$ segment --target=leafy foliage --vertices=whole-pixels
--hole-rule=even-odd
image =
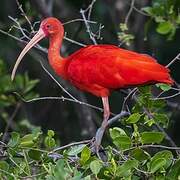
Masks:
[[[17,75],[15,80],[13,83],[10,79],[10,75],[7,72],[7,68],[3,61],[4,60],[0,60],[0,85],[1,83],[0,90],[0,107],[3,108],[11,106],[16,104],[17,102],[17,100],[14,94],[12,93],[16,92],[20,93],[25,99],[31,99],[35,97],[38,97],[38,94],[32,91],[33,89],[39,81],[40,80],[30,80],[27,74],[23,75],[25,76]]]
[[[134,39],[134,36],[132,34],[128,33],[128,28],[126,24],[125,23],[121,23],[119,27],[120,28],[120,32],[118,32],[118,38],[121,43],[120,44],[120,45],[125,44],[128,46],[129,46]]]
[[[164,105],[164,101],[157,101],[152,99],[151,86],[139,87],[138,101],[132,109],[133,113],[128,117],[123,119],[123,124],[125,128],[115,127],[109,129],[109,134],[113,144],[106,147],[104,151],[106,157],[106,161],[100,160],[92,150],[90,140],[88,144],[84,142],[78,144],[76,143],[68,145],[63,147],[57,148],[59,144],[59,140],[55,138],[55,132],[49,129],[46,134],[41,131],[41,129],[30,124],[25,121],[24,123],[30,133],[20,134],[17,132],[12,132],[9,139],[5,144],[1,139],[0,144],[2,157],[0,161],[0,179],[17,179],[26,178],[54,180],[62,179],[67,179],[78,180],[83,179],[87,180],[94,179],[142,179],[143,177],[155,179],[178,179],[180,175],[179,166],[179,160],[173,152],[174,151],[157,149],[158,145],[164,141],[164,135],[162,132],[154,131],[152,127],[155,124],[163,124],[166,128],[169,122],[168,117],[163,111]],[[152,115],[149,117],[141,110],[144,109]],[[164,91],[168,90],[162,86]],[[31,80],[31,84],[36,81]],[[31,93],[32,89],[33,88],[29,88]],[[152,152],[151,148],[155,149]],[[147,132],[146,127],[149,129]]]
[[[21,100],[17,97],[16,93],[20,94],[23,97],[28,100],[29,99],[35,98],[39,96],[38,93],[35,92],[34,89],[39,81],[38,79],[30,80],[26,72],[24,76],[20,75],[17,75],[13,83],[12,80],[11,82],[10,76],[8,73],[6,65],[3,61],[4,60],[0,60],[0,109],[1,111],[0,118],[4,123],[12,128],[11,122],[8,122],[9,119],[11,119],[11,117],[17,115],[20,108],[22,104]],[[28,126],[28,121],[22,118],[21,117],[21,121],[19,121],[20,124],[13,128],[19,129],[18,128],[19,126],[19,128]],[[10,110],[13,109],[14,109],[14,111],[11,115]]]
[[[40,129],[36,129],[36,132],[35,132],[22,136],[18,133],[12,132],[8,144],[0,143],[4,153],[3,157],[0,161],[0,177],[2,178],[15,179],[33,177],[36,179],[45,179],[49,180],[60,179],[91,179],[95,178],[106,179],[110,179],[114,178],[117,179],[121,178],[126,179],[141,179],[144,175],[148,178],[157,178],[161,177],[163,180],[166,177],[177,179],[180,175],[179,170],[179,159],[176,160],[171,151],[167,150],[162,150],[157,152],[153,155],[149,150],[142,146],[133,145],[125,149],[121,147],[117,146],[118,149],[108,146],[106,150],[107,159],[106,163],[99,159],[96,155],[92,153],[90,147],[85,144],[70,146],[64,149],[58,150],[52,148],[50,149],[47,145],[45,139],[49,138],[49,132],[45,137],[42,133]],[[121,134],[117,132],[117,128],[112,128],[116,131],[110,130],[112,138],[121,136]],[[133,142],[133,139],[129,140]]]
[[[156,30],[159,34],[166,35],[167,35],[168,40],[172,40],[180,24],[180,16],[178,8],[179,6],[179,2],[174,0],[155,0],[157,1],[152,1],[152,6],[150,6],[142,8],[142,10],[148,14],[157,24]]]

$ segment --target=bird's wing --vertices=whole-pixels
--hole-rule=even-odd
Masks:
[[[169,70],[156,62],[156,60],[149,56],[122,49],[115,46],[107,45],[99,45],[95,46],[90,46],[81,49],[75,53],[71,56],[69,56],[70,61],[68,69],[68,73],[69,77],[72,81],[77,82],[80,84],[86,85],[96,84],[106,88],[113,89],[125,87],[153,82],[159,82],[172,83],[168,72]]]

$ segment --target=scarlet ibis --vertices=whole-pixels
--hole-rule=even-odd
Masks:
[[[107,126],[110,113],[108,98],[112,90],[140,85],[160,83],[173,84],[173,81],[170,76],[169,71],[167,68],[161,65],[153,58],[149,56],[120,48],[113,45],[89,45],[85,47],[80,49],[74,53],[67,57],[62,57],[59,52],[61,47],[64,33],[64,29],[62,23],[57,19],[53,17],[45,18],[41,23],[39,31],[37,33],[25,47],[19,56],[13,69],[11,78],[13,80],[15,76],[16,70],[24,55],[38,42],[45,37],[49,37],[49,44],[48,55],[49,63],[52,67],[56,74],[69,81],[76,87],[81,90],[88,92],[94,95],[102,98],[102,100],[104,111],[104,116],[103,120],[102,127],[105,131],[106,126]],[[100,145],[102,137],[102,135],[96,135],[97,148]]]

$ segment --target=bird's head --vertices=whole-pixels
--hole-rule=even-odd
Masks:
[[[41,23],[40,28],[40,30],[41,28],[46,36],[51,36],[57,34],[61,33],[60,34],[60,35],[64,34],[64,29],[62,23],[56,18],[51,17],[49,18],[44,19]]]
[[[61,39],[64,33],[64,29],[62,23],[57,19],[53,17],[50,17],[45,19],[41,22],[40,27],[38,31],[30,41],[25,47],[20,54],[14,66],[11,76],[11,80],[13,80],[14,79],[17,68],[25,54],[34,46],[42,39],[46,37],[53,37],[54,35],[58,35]]]

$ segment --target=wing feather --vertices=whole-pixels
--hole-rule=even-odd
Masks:
[[[104,88],[113,89],[131,86],[134,85],[138,85],[144,83],[155,82],[159,82],[172,83],[172,79],[170,77],[168,69],[157,63],[155,59],[149,56],[126,50],[119,48],[115,46],[107,45],[99,45],[95,46],[89,46],[81,49],[69,57],[70,62],[68,68],[68,73],[69,79],[73,82],[77,84],[81,84],[81,86],[89,86],[95,84]]]

